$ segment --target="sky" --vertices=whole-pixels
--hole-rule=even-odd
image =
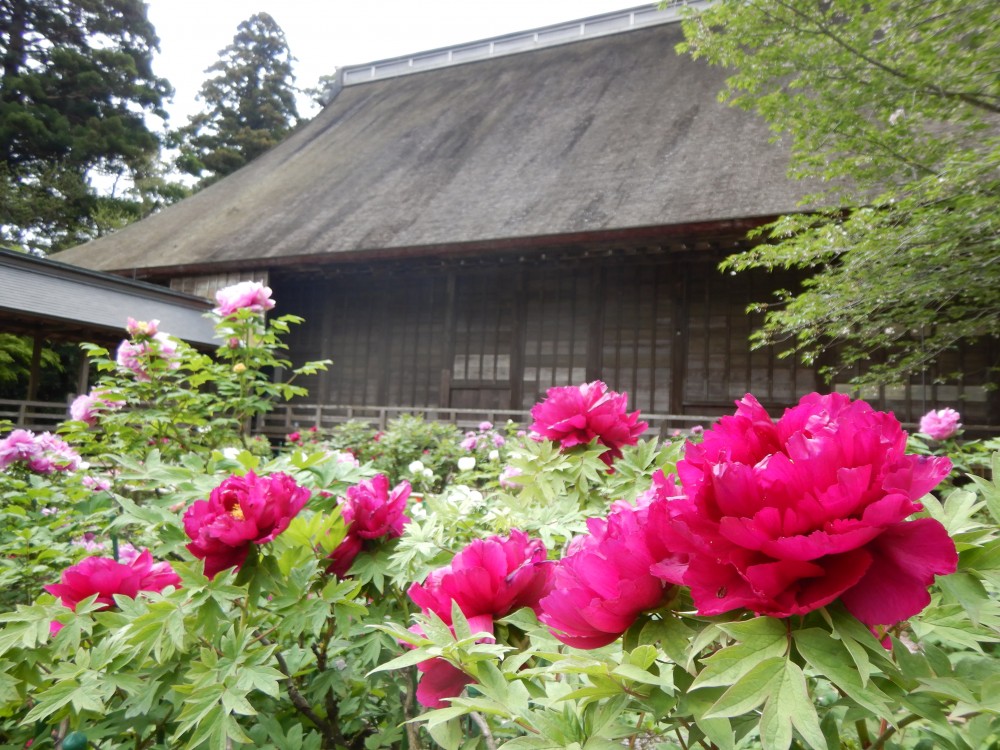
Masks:
[[[268,12],[284,31],[295,62],[296,85],[302,88],[314,87],[321,75],[333,74],[338,67],[369,62],[642,5],[642,0],[500,0],[476,3],[469,0],[147,0],[148,14],[159,36],[161,50],[154,60],[154,73],[169,80],[175,90],[174,101],[167,104],[171,128],[180,127],[201,108],[196,96],[206,78],[205,70],[217,60],[219,51],[231,43],[240,22],[259,12]],[[316,114],[307,97],[300,100],[300,116]]]

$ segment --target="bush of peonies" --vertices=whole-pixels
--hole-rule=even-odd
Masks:
[[[527,434],[486,424],[437,446],[438,428],[405,419],[354,456],[322,435],[299,436],[276,455],[251,452],[244,423],[267,399],[290,396],[259,375],[281,344],[264,315],[276,307],[267,286],[248,281],[217,294],[218,353],[210,362],[160,332],[157,321],[130,321],[116,359],[96,351],[107,377],[74,403],[63,438],[13,431],[0,442],[0,488],[11,509],[4,537],[6,569],[28,596],[0,617],[0,659],[8,666],[0,692],[0,739],[9,747],[58,746],[71,735],[103,748],[213,747],[606,748],[625,746],[789,748],[983,746],[1000,741],[994,700],[995,644],[1000,638],[996,486],[981,476],[947,495],[931,495],[953,473],[947,456],[908,453],[906,434],[894,416],[840,394],[811,394],[780,415],[769,415],[750,394],[694,442],[642,440],[646,425],[603,381],[553,388],[534,410]],[[927,437],[945,441],[961,425],[944,409],[920,427]],[[381,445],[390,472],[373,465]],[[29,524],[47,541],[33,546]]]

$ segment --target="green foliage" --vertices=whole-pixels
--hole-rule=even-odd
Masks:
[[[863,377],[866,382],[897,382],[932,365],[947,350],[1000,334],[1000,277],[994,260],[1000,250],[996,227],[1000,221],[1000,130],[1000,82],[992,53],[1000,44],[1000,21],[994,1],[978,0],[957,4],[948,0],[901,4],[887,0],[814,3],[802,0],[758,1],[724,0],[685,20],[686,52],[735,70],[721,98],[762,115],[793,152],[792,176],[809,179],[816,192],[803,203],[817,210],[780,218],[757,232],[768,242],[726,260],[724,269],[797,268],[809,272],[800,293],[780,292],[776,301],[755,306],[768,311],[764,327],[754,336],[758,346],[788,340],[808,363],[834,348],[839,359],[830,372],[867,362],[875,350],[884,358]]]
[[[200,96],[208,109],[190,118],[189,123],[174,134],[173,139],[182,151],[176,165],[183,171],[201,179],[201,187],[235,171],[273,147],[294,127],[298,119],[293,82],[292,58],[283,31],[268,13],[257,13],[240,24],[232,43],[220,52],[220,59],[206,71],[216,74],[204,83]]]
[[[698,616],[689,592],[677,588],[659,608],[642,613],[621,639],[586,652],[562,645],[528,608],[496,618],[492,634],[476,633],[456,603],[448,625],[434,614],[417,614],[405,591],[474,540],[519,529],[543,540],[552,559],[616,501],[637,501],[654,483],[660,492],[681,455],[681,444],[650,440],[626,447],[610,472],[596,443],[561,452],[554,444],[508,433],[499,447],[492,428],[472,432],[501,453],[485,459],[459,430],[410,417],[397,419],[376,442],[369,428],[345,424],[328,438],[272,454],[246,440],[245,423],[275,399],[297,394],[294,386],[272,385],[260,370],[281,362],[281,336],[294,318],[271,320],[243,309],[218,323],[223,345],[213,358],[135,326],[134,342],[149,346],[139,360],[147,381],[123,370],[98,351],[107,401],[94,427],[68,422],[63,433],[88,454],[91,464],[78,474],[33,475],[20,463],[0,472],[0,742],[6,747],[89,745],[109,750],[230,748],[530,750],[638,747],[787,750],[859,748],[975,750],[1000,744],[996,651],[1000,638],[1000,453],[990,458],[992,468],[923,498],[924,514],[942,523],[959,550],[958,570],[932,586],[929,606],[912,620],[872,632],[838,604],[780,620],[739,611],[713,617]],[[182,516],[227,478],[252,471],[263,477],[282,471],[313,493],[305,507],[273,540],[252,545],[243,566],[208,579],[189,549]],[[367,541],[344,579],[329,573],[330,555],[348,536],[337,498],[377,469],[379,460],[401,480],[418,459],[447,477],[440,490],[411,495],[402,537]],[[181,576],[181,586],[115,598],[112,608],[86,598],[72,611],[42,589],[85,553],[84,542],[116,555],[127,544],[148,548]],[[468,687],[445,707],[424,711],[416,704],[418,665],[431,658],[445,661],[466,675]],[[333,447],[372,451],[362,467],[342,460]],[[500,489],[493,476],[502,464],[522,470]],[[459,472],[456,459],[473,457],[477,467]],[[914,438],[929,453],[951,449]]]
[[[488,429],[467,432],[464,439],[473,438],[476,448],[462,447],[463,433],[454,425],[425,420],[422,416],[405,414],[390,421],[384,433],[379,432],[366,423],[351,421],[338,426],[322,437],[321,444],[330,449],[348,451],[362,462],[370,462],[377,472],[386,474],[393,483],[405,479],[419,492],[442,492],[452,480],[477,487],[495,486],[507,450],[506,446],[516,427],[512,422],[504,430]],[[458,460],[463,457],[475,459],[475,467],[465,471],[459,468]]]
[[[0,333],[0,393],[0,397],[23,398],[27,390],[34,344],[32,338],[8,333]],[[44,346],[41,353],[40,370],[48,378],[58,377],[64,370],[61,354],[58,350],[50,346]]]
[[[99,199],[88,181],[92,173],[99,173],[115,177],[141,177],[149,173],[160,148],[157,135],[145,124],[146,113],[166,118],[161,102],[171,91],[168,83],[154,74],[150,63],[159,43],[141,0],[115,0],[111,2],[28,0],[0,5],[0,29],[4,29],[0,51],[0,151],[3,157],[0,169],[0,240],[56,250],[92,237],[96,229],[91,217],[101,201],[131,210],[130,200]]]

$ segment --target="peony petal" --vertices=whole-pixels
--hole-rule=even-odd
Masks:
[[[418,669],[421,673],[416,692],[416,696],[419,703],[428,708],[444,708],[451,704],[444,699],[459,696],[467,685],[474,680],[445,659],[435,658],[418,664]]]
[[[926,518],[892,525],[868,547],[874,558],[873,565],[859,582],[840,597],[849,610],[860,620],[869,625],[891,625],[915,615],[929,604],[930,596],[927,589],[937,575],[952,574],[957,568],[958,556],[954,543],[943,526],[934,519]]]

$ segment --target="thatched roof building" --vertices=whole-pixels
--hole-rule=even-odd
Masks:
[[[788,154],[760,118],[717,102],[726,73],[677,54],[679,10],[648,6],[342,70],[332,99],[319,115],[267,154],[187,200],[109,236],[62,253],[59,260],[202,292],[237,278],[268,278],[282,311],[300,313],[309,322],[291,342],[295,359],[332,357],[334,369],[311,382],[313,400],[328,404],[525,409],[549,387],[599,378],[631,394],[634,407],[673,414],[723,413],[748,390],[773,407],[793,403],[803,393],[824,387],[814,372],[771,350],[750,351],[746,338],[760,318],[746,313],[746,305],[796,283],[794,278],[756,274],[721,276],[716,264],[734,249],[746,246],[745,230],[798,207],[809,187],[787,179]],[[919,385],[866,396],[912,420],[928,405],[963,402],[969,423],[998,417],[980,383],[968,378],[961,385]],[[984,354],[962,353],[964,372],[974,372]]]
[[[267,266],[505,249],[550,244],[578,245],[581,235],[612,242],[622,236],[655,237],[663,228],[770,215],[793,210],[802,188],[786,179],[787,154],[771,142],[764,122],[715,102],[725,74],[673,53],[682,36],[676,12],[643,8],[635,25],[628,12],[590,21],[591,36],[578,33],[579,21],[547,32],[554,40],[579,39],[573,43],[533,44],[523,52],[372,79],[365,66],[340,72],[346,83],[322,112],[276,148],[233,175],[186,200],[110,236],[63,253],[59,259],[95,268],[154,276],[241,266],[260,261]],[[388,61],[383,68],[411,70],[404,61]]]

